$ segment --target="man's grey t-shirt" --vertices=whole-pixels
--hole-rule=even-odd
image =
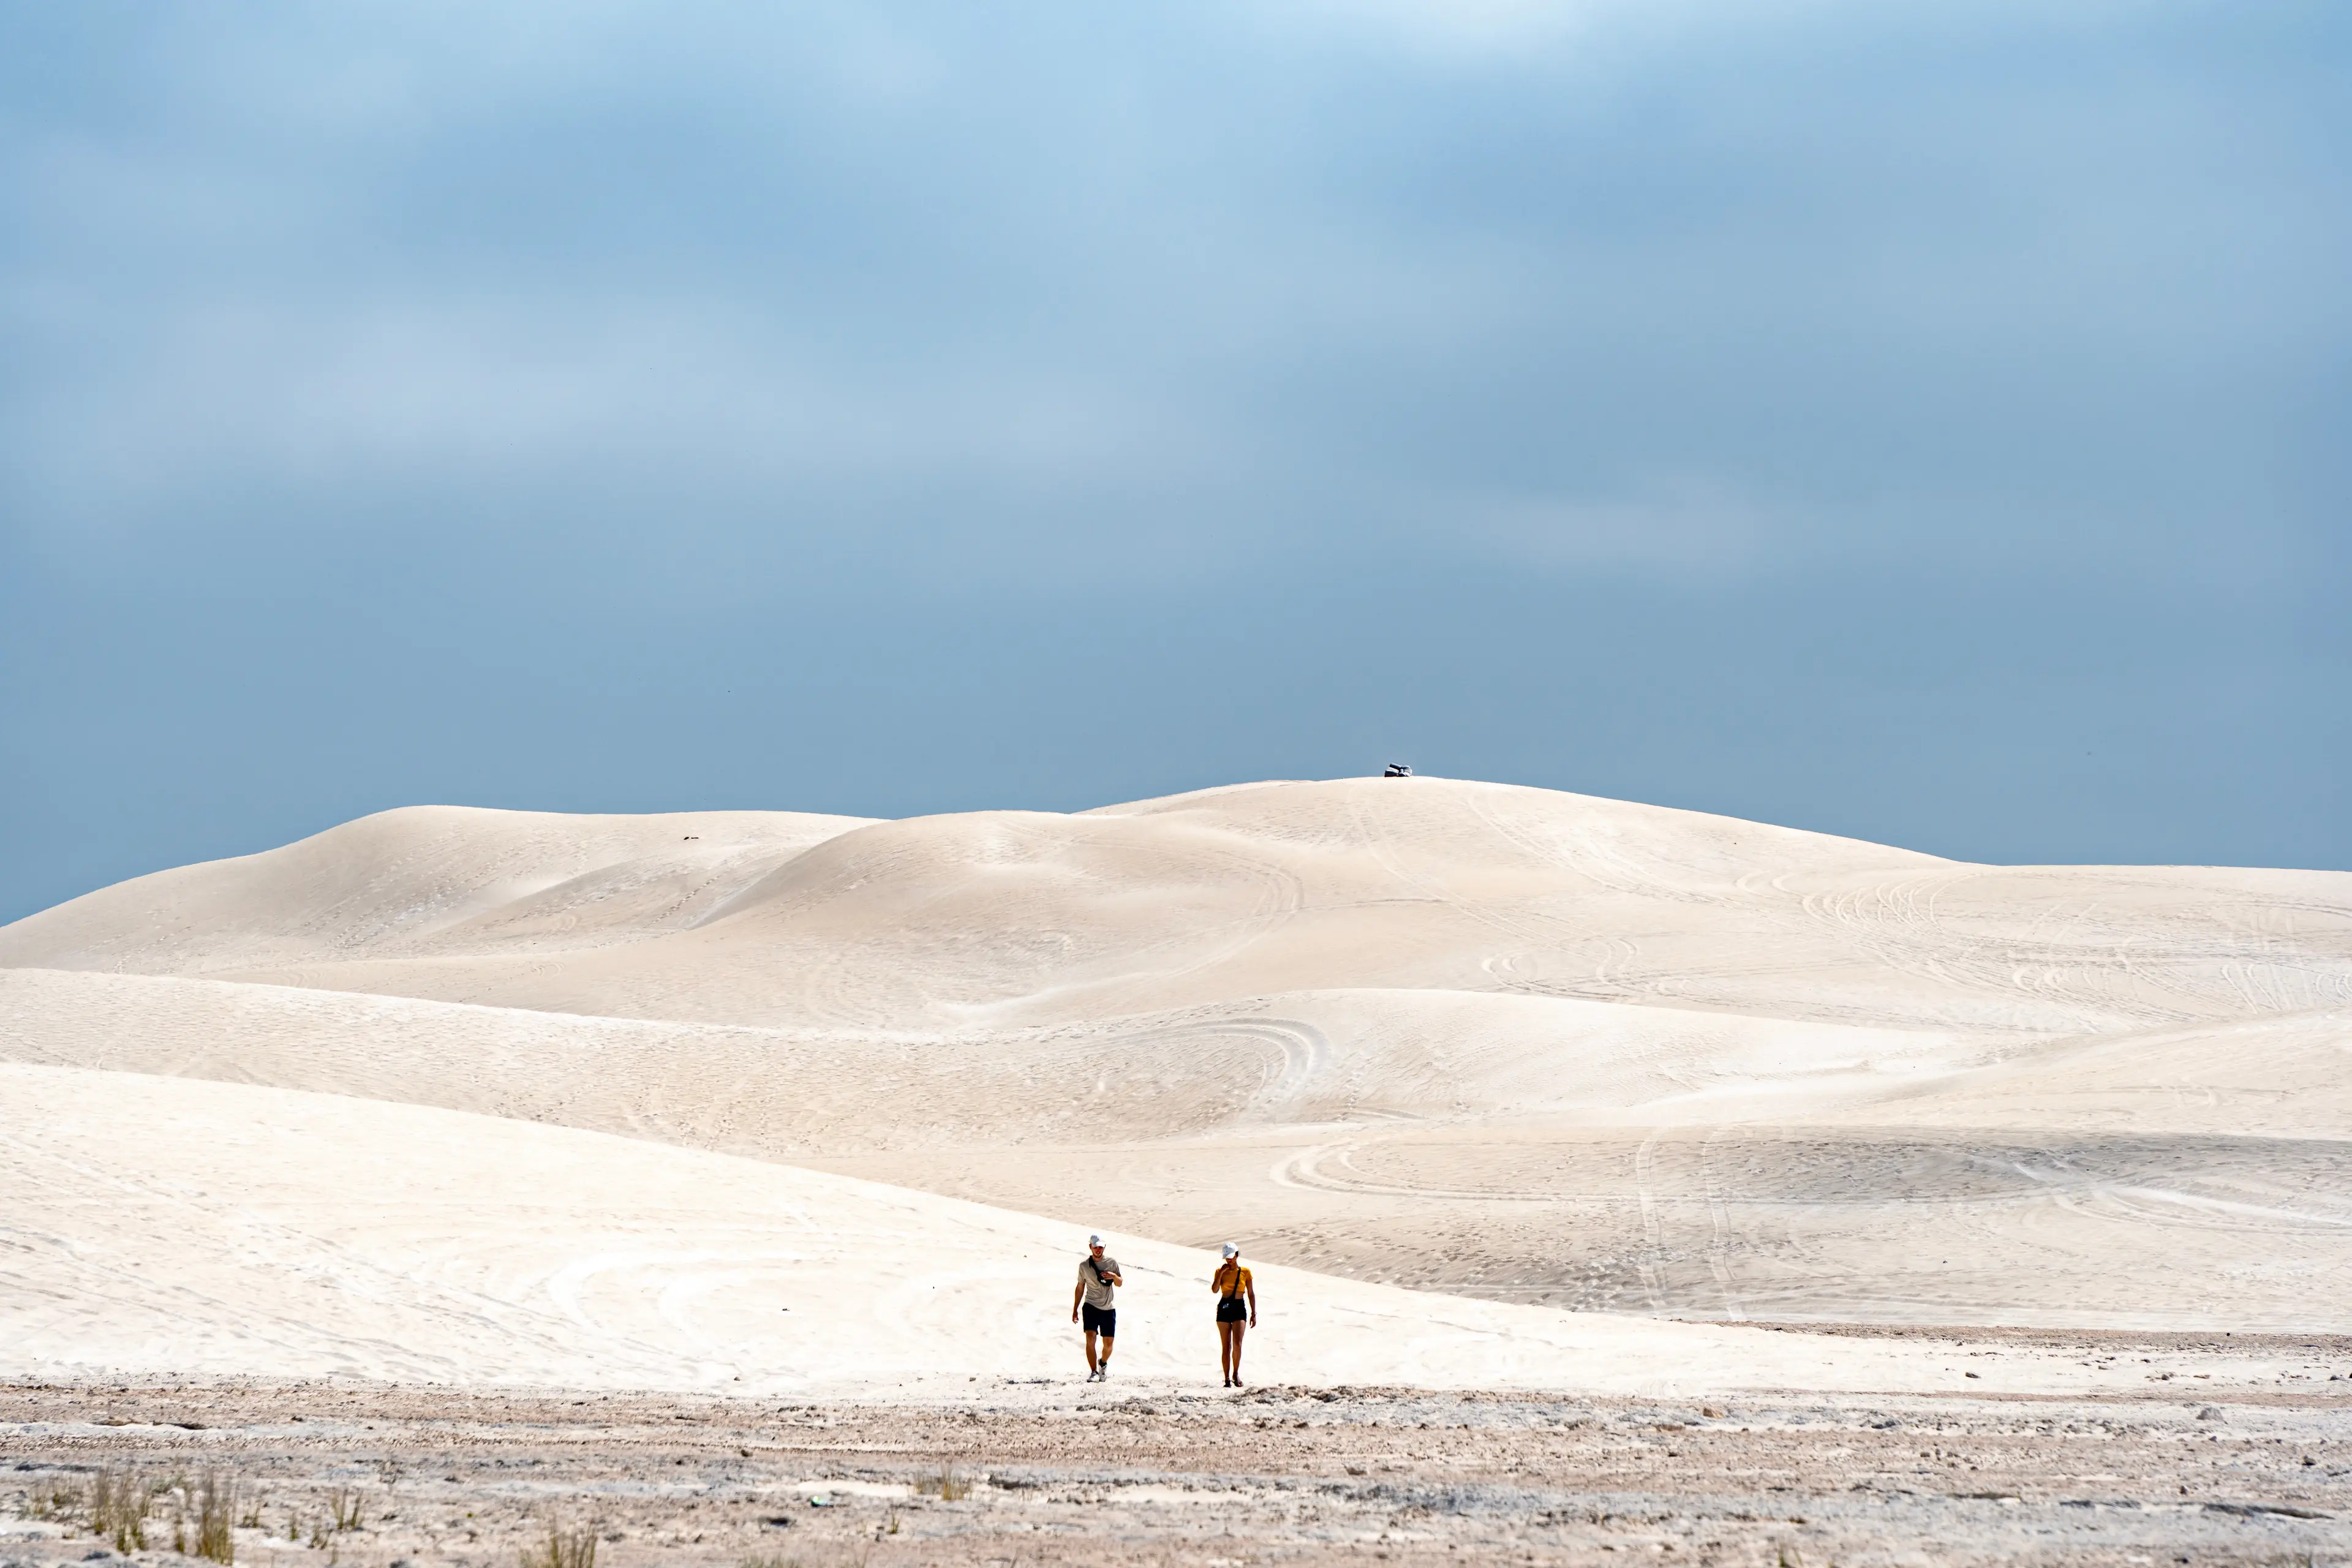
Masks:
[[[1113,1306],[1113,1288],[1107,1279],[1097,1277],[1096,1262],[1090,1255],[1079,1260],[1078,1278],[1085,1289],[1084,1304],[1101,1310],[1110,1310]],[[1107,1255],[1100,1260],[1099,1270],[1101,1276],[1118,1277],[1122,1273],[1115,1258]]]

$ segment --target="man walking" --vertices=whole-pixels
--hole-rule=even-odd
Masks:
[[[1101,1236],[1089,1237],[1089,1253],[1078,1265],[1076,1287],[1073,1300],[1073,1323],[1083,1321],[1085,1351],[1089,1370],[1088,1382],[1106,1381],[1116,1331],[1115,1288],[1123,1283],[1118,1263],[1106,1255]]]

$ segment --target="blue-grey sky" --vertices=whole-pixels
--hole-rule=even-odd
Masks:
[[[160,866],[272,846],[370,810],[425,800],[573,811],[764,806],[891,815],[1003,805],[1064,809],[1244,778],[1420,768],[1723,811],[1979,859],[2352,865],[2352,12],[2340,4],[1400,0],[1160,5],[147,4],[0,3],[0,919]]]

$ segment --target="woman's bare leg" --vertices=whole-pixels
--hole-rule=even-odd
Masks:
[[[1234,1372],[1235,1323],[1221,1321],[1216,1323],[1220,1340],[1221,1370],[1225,1384],[1230,1386]]]
[[[1228,1364],[1227,1374],[1234,1386],[1241,1386],[1240,1368],[1245,1322],[1237,1321],[1222,1326],[1229,1331],[1226,1343]]]

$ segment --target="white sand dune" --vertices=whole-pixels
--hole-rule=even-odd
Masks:
[[[434,808],[383,814],[270,853],[134,879],[1,930],[0,1058],[247,1081],[519,1118],[814,1167],[1184,1243],[1243,1235],[1260,1255],[1358,1278],[1514,1301],[1721,1318],[2352,1329],[2352,874],[2209,868],[1985,867],[1717,817],[1505,786],[1430,779],[1245,785],[1076,815],[985,813],[896,822],[750,813],[580,818]]]
[[[573,816],[425,805],[377,814],[263,854],[166,870],[120,884],[0,929],[0,964],[38,964],[41,952],[71,952],[74,967],[146,973],[202,973],[215,968],[338,962],[369,951],[406,952],[439,943],[531,947],[549,938],[575,952],[692,927],[710,908],[828,837],[866,824],[866,819],[767,812],[683,813],[634,816]]]
[[[2352,874],[2136,868],[1990,868],[1720,817],[1507,786],[1421,778],[1244,785],[1073,816],[992,812],[878,823],[755,814],[571,818],[421,808],[368,818],[268,854],[162,873],[97,892],[0,930],[0,965],[211,976],[583,1013],[803,1028],[956,1030],[1080,1022],[1307,990],[1435,990],[1641,1003],[1817,1022],[2037,1037],[2158,1027],[2352,1005]]]
[[[17,1373],[129,1373],[274,1377],[337,1375],[460,1384],[959,1397],[978,1379],[1076,1382],[1077,1357],[1066,1313],[1083,1236],[1048,1220],[769,1163],[420,1107],[142,1075],[9,1065],[0,1079],[0,1364]],[[1772,1387],[1906,1391],[2141,1389],[2167,1365],[2095,1366],[2056,1351],[1962,1356],[1948,1344],[1813,1338],[1459,1300],[1264,1267],[1249,1368],[1259,1381],[1549,1388],[1693,1395]],[[1206,1253],[1118,1237],[1127,1272],[1113,1397],[1139,1387],[1207,1386],[1215,1368]],[[2230,1369],[2242,1380],[2285,1371],[2255,1353]]]
[[[0,971],[0,1053],[11,1059],[248,1080],[563,1122],[780,1159],[978,1145],[1018,1147],[1378,1119],[1556,1114],[1604,1125],[1758,1115],[1760,1110],[1837,1105],[1998,1058],[1943,1033],[1868,1029],[1572,1000],[1416,993],[1308,993],[1047,1028],[953,1035],[774,1029],[573,1016],[210,980],[18,968]]]

